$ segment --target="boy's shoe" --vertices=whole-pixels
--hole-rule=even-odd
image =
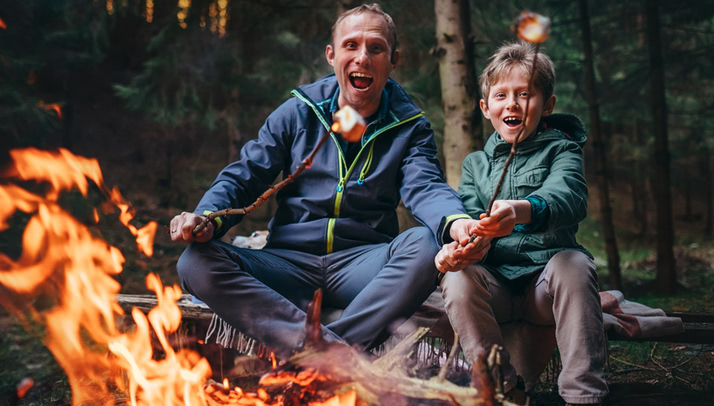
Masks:
[[[503,398],[505,404],[522,405],[527,405],[527,396],[525,390],[525,384],[521,376],[518,375],[516,385],[512,389],[504,394],[504,400]]]

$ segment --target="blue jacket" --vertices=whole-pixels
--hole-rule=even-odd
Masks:
[[[418,220],[431,229],[440,243],[444,241],[445,225],[457,218],[468,218],[457,193],[446,184],[436,154],[436,147],[432,131],[422,112],[395,81],[388,79],[376,117],[368,126],[361,143],[361,148],[351,164],[346,161],[341,138],[334,133],[317,154],[311,167],[277,194],[278,209],[270,223],[267,247],[291,249],[320,255],[360,245],[389,242],[399,233],[399,227],[396,209],[401,199]],[[332,113],[336,111],[339,91],[335,75],[329,75],[311,84],[292,91],[294,97],[286,101],[269,116],[260,131],[258,139],[248,142],[241,151],[241,158],[224,168],[199,203],[195,212],[203,215],[226,208],[239,208],[247,206],[269,187],[281,172],[285,178],[311,153],[320,138],[332,123]],[[219,228],[214,237],[218,238],[241,220],[240,216],[228,216],[219,220]]]

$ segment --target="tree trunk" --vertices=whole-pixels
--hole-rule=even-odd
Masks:
[[[655,284],[655,291],[660,294],[674,294],[676,283],[676,273],[673,249],[674,237],[670,173],[669,164],[670,160],[668,146],[668,124],[662,54],[662,45],[660,35],[659,6],[657,0],[647,0],[646,7],[647,33],[650,67],[651,102],[655,139],[655,162],[657,162],[655,177],[652,182],[656,207],[657,249],[657,274]]]
[[[711,160],[709,151],[707,147],[707,152],[701,158],[701,164],[702,166],[701,171],[707,181],[704,186],[705,190],[705,231],[707,235],[711,235],[714,231],[714,195],[713,191],[714,187],[714,180],[712,180]]]
[[[447,182],[454,188],[459,185],[461,174],[461,166],[464,159],[475,147],[482,148],[478,100],[471,35],[469,0],[435,0],[436,30],[437,46],[434,53],[439,60],[439,68],[444,116],[444,133],[442,149],[444,157]]]
[[[644,163],[642,157],[638,152],[633,162],[633,180],[632,184],[633,204],[633,214],[632,218],[636,220],[638,225],[638,236],[642,237],[646,237],[648,222],[647,203],[648,199],[647,194],[647,184],[645,181],[647,174],[645,162]],[[633,137],[632,142],[636,149],[645,148],[642,142],[640,120],[634,118],[632,128],[632,133]]]
[[[607,176],[607,160],[601,132],[601,123],[599,113],[599,104],[595,89],[595,80],[589,11],[588,0],[580,0],[580,10],[581,24],[584,46],[586,81],[586,91],[589,109],[590,127],[589,132],[595,152],[594,161],[600,206],[600,213],[602,230],[605,241],[609,275],[610,289],[623,290],[621,275],[619,254],[612,214]]]

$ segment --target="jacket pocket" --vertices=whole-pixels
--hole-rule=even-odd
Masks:
[[[514,177],[513,184],[517,194],[516,198],[523,198],[529,195],[534,191],[540,188],[545,181],[549,173],[549,168],[546,166],[539,166],[527,170],[518,174]]]

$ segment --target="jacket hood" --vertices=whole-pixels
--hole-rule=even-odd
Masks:
[[[552,114],[541,119],[537,132],[518,144],[517,148],[517,152],[528,152],[534,149],[542,148],[543,144],[551,142],[554,140],[567,139],[577,143],[582,149],[587,139],[587,132],[582,121],[577,116],[570,114]],[[483,150],[490,156],[505,154],[509,153],[512,144],[505,142],[495,131],[489,138]]]
[[[422,112],[414,103],[401,86],[390,77],[385,85],[389,101],[389,111],[400,121],[406,119]],[[323,110],[327,114],[329,107],[329,103],[324,103],[332,98],[338,86],[337,80],[334,73],[324,77],[313,83],[301,86],[295,90],[305,96],[317,105],[325,106]]]

